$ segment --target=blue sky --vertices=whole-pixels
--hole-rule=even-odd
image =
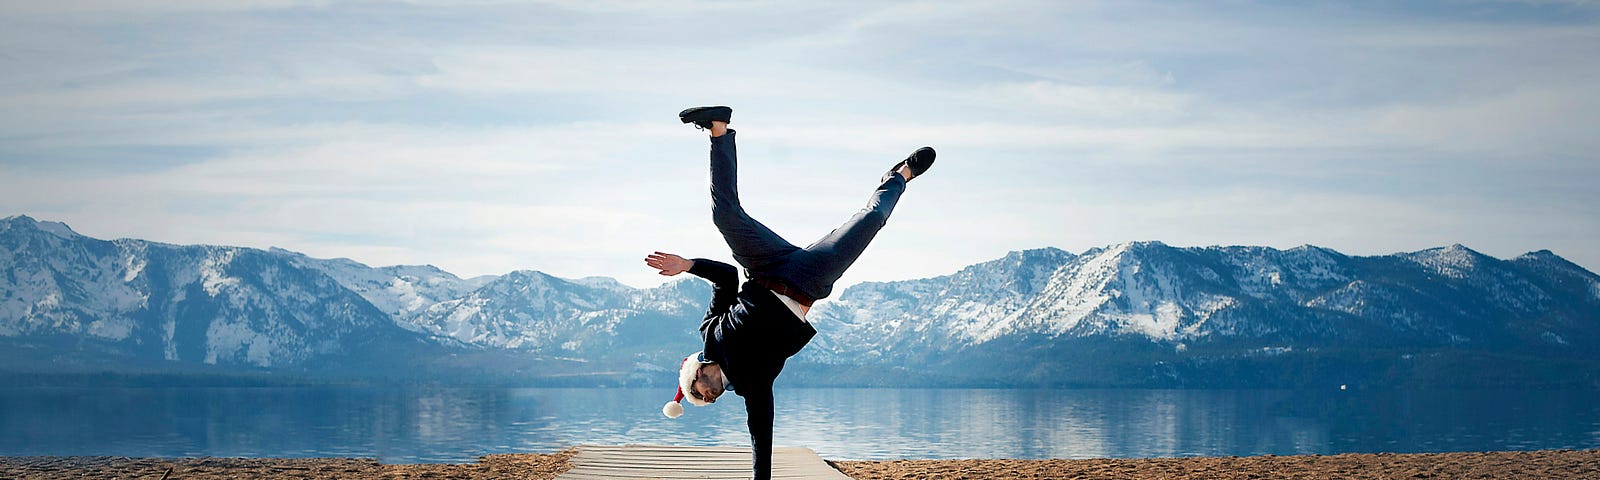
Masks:
[[[1309,2],[572,2],[94,1],[0,2],[0,214],[63,221],[89,236],[288,249],[377,265],[429,263],[466,277],[532,268],[565,277],[612,276],[639,287],[661,282],[640,261],[651,250],[728,259],[709,218],[704,135],[676,122],[676,111],[695,104],[732,104],[741,145],[742,188],[748,210],[795,243],[810,243],[859,208],[882,171],[920,145],[935,146],[941,158],[930,175],[914,181],[889,225],[842,283],[935,276],[1015,250],[1051,246],[1073,251],[1128,241],[1159,240],[1177,246],[1315,244],[1358,255],[1388,254],[1459,243],[1502,258],[1548,248],[1592,270],[1600,269],[1600,134],[1600,4],[1591,1]]]

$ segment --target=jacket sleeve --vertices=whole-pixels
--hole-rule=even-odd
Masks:
[[[764,480],[771,479],[773,430],[775,411],[773,391],[771,385],[753,386],[750,391],[743,391],[743,386],[735,385],[740,389],[738,393],[744,398],[748,417],[747,422],[751,438],[752,451],[753,479]]]
[[[724,263],[702,258],[693,259],[693,265],[688,272],[712,282],[713,290],[712,301],[706,315],[708,319],[727,312],[737,301],[737,296],[739,285],[737,268]]]

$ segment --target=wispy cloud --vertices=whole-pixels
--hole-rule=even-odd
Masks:
[[[107,2],[80,0],[5,4],[0,15],[0,211],[65,220],[86,233],[181,242],[275,246],[374,263],[432,263],[468,276],[530,267],[568,276],[611,275],[641,286],[662,280],[637,265],[641,254],[658,248],[716,257],[724,249],[706,217],[704,139],[671,118],[685,105],[721,103],[736,105],[747,200],[763,220],[800,243],[822,235],[855,209],[882,170],[918,145],[940,148],[939,168],[916,183],[882,237],[845,282],[939,274],[1016,249],[1053,245],[1071,249],[1152,238],[1178,244],[1318,244],[1358,253],[1383,253],[1458,241],[1500,256],[1547,247],[1594,268],[1600,259],[1590,243],[1600,223],[1579,206],[1600,203],[1596,136],[1600,8],[1589,2],[1343,3],[1161,2],[809,3],[635,2]]]

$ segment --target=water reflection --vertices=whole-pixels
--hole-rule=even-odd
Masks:
[[[1575,391],[1537,392],[1499,390],[1479,391],[1375,391],[1087,390],[785,390],[780,396],[779,442],[810,446],[831,459],[941,458],[1074,458],[1321,454],[1356,452],[1415,452],[1595,448],[1600,406],[1591,401],[1595,392]]]
[[[778,444],[807,446],[832,459],[951,458],[1075,458],[1205,456],[1312,453],[1510,450],[1600,447],[1600,409],[1590,392],[1462,391],[1305,392],[1273,391],[842,389],[784,389],[779,392]],[[550,452],[578,444],[654,443],[747,446],[742,400],[732,395],[712,407],[694,408],[677,421],[662,417],[658,411],[671,392],[658,389],[349,388],[0,388],[0,455],[239,456],[278,457],[335,456],[377,457],[386,462],[467,462],[484,453]]]

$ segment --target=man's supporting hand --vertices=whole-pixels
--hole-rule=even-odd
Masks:
[[[689,270],[694,264],[693,260],[688,260],[674,254],[666,253],[657,251],[647,256],[645,260],[646,264],[650,267],[658,270],[660,275],[667,276],[673,276]]]

